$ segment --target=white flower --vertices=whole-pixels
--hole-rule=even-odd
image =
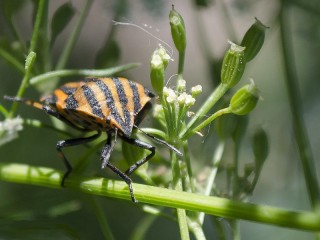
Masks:
[[[193,97],[195,97],[199,95],[201,92],[202,94],[202,86],[200,85],[198,85],[191,88],[191,93]]]
[[[185,91],[186,89],[186,81],[182,79],[179,79],[177,85],[177,90],[181,92]]]
[[[191,106],[194,105],[195,101],[195,97],[194,99],[191,95],[188,94],[186,97],[185,101],[185,105],[187,106]]]
[[[151,61],[151,65],[153,68],[157,68],[162,66],[163,64],[163,62],[161,56],[157,54],[153,54]]]
[[[0,123],[0,146],[8,142],[9,142],[18,137],[18,131],[21,131],[23,128],[23,119],[22,119],[18,116],[15,118],[8,118],[1,122]]]
[[[170,88],[164,87],[163,89],[163,93],[166,98],[166,99],[168,103],[172,103],[176,101],[177,97],[177,96],[174,90]]]

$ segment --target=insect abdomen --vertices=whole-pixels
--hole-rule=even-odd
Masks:
[[[76,89],[70,88],[75,86],[70,83],[65,85],[54,92],[57,99],[55,106],[58,111],[71,122],[87,129],[98,130],[104,130],[116,127],[126,135],[130,137],[136,117],[141,110],[150,100],[154,95],[140,84],[124,78],[91,78],[79,83]]]

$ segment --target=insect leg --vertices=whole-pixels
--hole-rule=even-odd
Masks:
[[[112,134],[110,133],[108,133],[108,138],[106,143],[101,153],[102,169],[106,168],[107,167],[115,173],[127,183],[128,185],[132,201],[135,203],[139,202],[135,199],[133,191],[132,182],[132,181],[128,175],[124,173],[109,162],[110,156],[112,152],[117,141],[117,128],[115,128],[114,139],[113,143],[112,140]]]
[[[65,156],[62,150],[63,148],[77,145],[87,143],[94,140],[100,136],[102,132],[98,132],[98,133],[89,137],[81,138],[74,139],[62,140],[57,143],[56,148],[60,157],[63,161],[67,169],[67,170],[64,175],[61,184],[61,186],[64,186],[64,183],[69,174],[72,172],[72,167],[71,165]]]
[[[109,162],[110,157],[115,145],[117,141],[117,128],[115,128],[115,134],[113,143],[112,141],[112,134],[110,133],[108,133],[108,138],[106,143],[102,150],[101,155],[101,161],[102,163],[101,168],[104,169],[107,165]]]
[[[128,176],[132,173],[138,168],[152,158],[155,154],[155,147],[150,144],[137,139],[130,138],[123,136],[122,139],[127,142],[138,147],[149,150],[151,153],[144,158],[136,162],[136,163],[129,167],[129,169],[125,172]]]
[[[121,178],[126,182],[129,188],[130,193],[132,201],[135,203],[137,203],[138,202],[134,196],[132,184],[132,180],[131,179],[128,175],[124,173],[120,170],[114,166],[109,162],[107,162],[106,166],[109,168]]]

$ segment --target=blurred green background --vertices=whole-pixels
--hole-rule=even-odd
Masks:
[[[252,132],[256,126],[262,126],[268,134],[270,145],[270,152],[255,190],[249,201],[258,204],[264,204],[296,210],[310,210],[303,174],[293,135],[290,110],[284,80],[284,69],[282,51],[280,45],[278,15],[284,1],[291,29],[296,69],[303,101],[303,113],[316,164],[316,169],[319,179],[320,175],[320,121],[320,2],[316,0],[312,1],[248,0],[186,1],[182,0],[170,1],[108,1],[96,0],[92,4],[78,40],[67,64],[68,69],[109,67],[132,62],[141,62],[141,67],[126,72],[122,75],[139,82],[151,89],[149,78],[149,63],[151,54],[159,44],[158,40],[135,27],[117,25],[113,25],[112,20],[134,23],[174,47],[171,39],[168,16],[172,3],[184,18],[187,32],[187,49],[184,76],[188,87],[201,84],[204,90],[194,109],[211,93],[216,84],[217,66],[228,46],[227,40],[239,42],[256,17],[269,27],[264,46],[256,58],[248,64],[243,78],[238,87],[249,82],[249,77],[253,78],[263,98],[251,114],[248,130],[241,149],[240,158],[243,163],[252,162],[252,151],[249,145]],[[93,212],[91,201],[98,201],[101,206],[101,210],[108,220],[116,239],[129,239],[138,223],[146,216],[138,207],[127,201],[86,196],[81,193],[0,182],[1,195],[0,200],[0,239],[102,239],[103,235]],[[63,165],[56,153],[55,144],[62,136],[53,131],[25,126],[18,139],[0,147],[0,161],[24,163],[63,169]],[[314,239],[312,233],[241,221],[241,235],[243,239]],[[9,108],[10,104],[1,99],[3,95],[15,95],[22,79],[22,75],[0,57],[0,103]],[[24,41],[29,41],[32,33],[33,6],[31,1],[25,1],[13,15],[13,20]],[[217,140],[213,133],[204,138],[196,136],[191,139],[195,157],[192,162],[196,170],[203,167]],[[179,234],[177,224],[166,219],[159,218],[150,227],[146,239],[179,239]],[[52,63],[57,60],[66,41],[74,27],[75,19],[84,5],[84,1],[70,1],[75,10],[75,16],[55,42]],[[18,112],[21,117],[38,119],[49,124],[51,119],[43,113],[25,106],[20,106]],[[104,172],[100,171],[99,150],[90,160],[88,174],[107,176]],[[0,39],[12,39],[12,35],[1,11],[0,20]],[[86,149],[80,146],[66,150],[69,159],[75,161]],[[215,230],[207,217],[204,227],[208,239],[215,239]],[[56,9],[67,1],[57,0],[49,3],[49,19],[51,19]],[[25,96],[32,99],[38,99],[42,94],[35,89],[29,88]],[[176,73],[177,62],[171,62],[167,71],[167,78]],[[110,35],[113,40],[109,49],[101,52]],[[142,125],[149,125],[151,120],[147,119]],[[113,155],[114,159],[119,156],[119,152]],[[177,60],[177,51],[173,57]],[[232,227],[225,224],[227,230]],[[117,177],[110,173],[111,178]]]

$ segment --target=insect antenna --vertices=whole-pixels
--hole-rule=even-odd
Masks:
[[[23,98],[14,97],[10,96],[6,96],[5,94],[4,99],[7,100],[15,102],[20,102],[25,104],[42,110],[43,109],[43,105],[41,103],[31,100]]]
[[[135,125],[133,126],[145,135],[157,142],[164,145],[170,149],[175,152],[180,156],[183,156],[183,154],[177,149],[171,145],[169,144],[165,141],[158,138],[147,133],[137,126]]]

